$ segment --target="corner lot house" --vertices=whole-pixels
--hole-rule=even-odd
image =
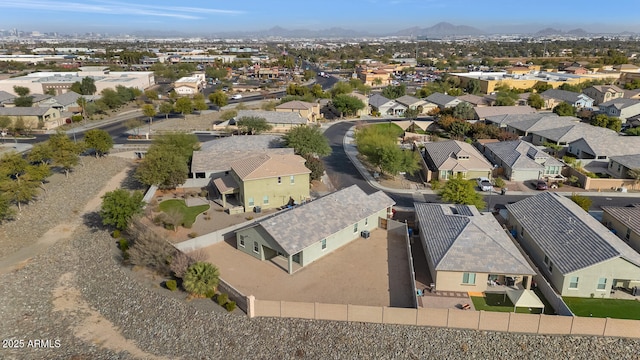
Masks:
[[[288,210],[284,210],[236,232],[237,249],[263,261],[281,257],[286,259],[289,274],[327,255],[361,236],[362,232],[378,228],[380,220],[388,217],[395,202],[381,191],[371,194],[367,194],[357,186],[349,187]]]
[[[302,116],[297,112],[280,112],[274,111],[252,110],[239,110],[236,117],[229,124],[235,125],[237,121],[244,117],[254,117],[266,119],[266,122],[272,126],[272,132],[286,132],[294,127],[308,124],[309,122],[307,118]]]
[[[632,248],[638,252],[640,252],[640,205],[636,205],[629,207],[602,207],[603,213],[602,222],[620,238]]]
[[[508,222],[516,238],[540,270],[561,296],[609,298],[612,286],[629,288],[640,285],[640,255],[603,225],[569,199],[552,192],[546,192],[505,206],[508,212]]]
[[[62,118],[59,110],[54,108],[36,107],[0,107],[0,116],[7,116],[14,124],[17,119],[23,119],[26,128],[33,129],[52,129],[62,125],[64,120]]]
[[[515,284],[527,290],[530,286],[532,277],[536,274],[505,231],[491,213],[483,214],[479,213],[475,206],[443,204],[415,203],[416,215],[416,223],[418,224],[421,243],[424,249],[430,271],[437,291],[483,292],[496,282],[504,284],[506,276],[515,279]]]
[[[279,105],[275,107],[275,112],[292,113],[297,113],[303,118],[307,119],[308,122],[314,122],[320,118],[320,107],[319,103],[312,103],[303,101],[299,101],[290,101]]]
[[[490,178],[493,167],[484,157],[480,152],[471,145],[461,141],[451,140],[428,143],[425,144],[423,156],[424,163],[422,167],[426,167],[425,180],[429,181],[433,178],[441,180],[446,180],[457,177],[459,173],[464,179],[472,179],[482,177],[486,177]]]

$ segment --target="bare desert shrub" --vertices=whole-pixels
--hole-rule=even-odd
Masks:
[[[197,262],[203,262],[207,260],[207,255],[205,251],[201,249],[193,251],[187,254],[181,251],[176,251],[170,265],[170,269],[174,274],[175,277],[179,278],[183,278],[186,271],[190,266]]]
[[[160,236],[149,229],[141,223],[136,221],[130,227],[129,232],[131,235],[131,244],[128,250],[129,258],[129,262],[133,265],[143,266],[155,271],[162,275],[170,275],[170,264],[177,251],[170,243]]]

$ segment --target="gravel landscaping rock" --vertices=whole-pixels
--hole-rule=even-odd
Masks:
[[[290,319],[249,318],[217,311],[207,311],[191,303],[149,288],[135,280],[130,271],[121,266],[115,242],[104,229],[83,225],[68,239],[62,240],[22,268],[2,276],[3,290],[0,294],[0,312],[3,321],[0,331],[2,339],[32,340],[37,339],[59,340],[59,348],[34,348],[0,349],[0,359],[208,359],[212,358],[237,359],[448,359],[463,358],[486,359],[539,359],[543,358],[602,359],[637,359],[640,352],[640,341],[629,339],[515,334],[435,328]],[[25,219],[38,219],[38,215],[30,212],[47,210],[65,212],[59,215],[40,213],[47,225],[55,225],[87,201],[87,195],[77,193],[78,200],[73,199],[75,192],[60,186],[60,199],[52,190],[48,206],[36,205],[27,207],[17,222],[9,225],[11,236],[38,238],[31,231],[45,233],[46,225],[34,224],[34,230],[25,225]],[[110,159],[93,169],[117,173],[125,164]],[[88,181],[78,181],[76,190],[97,186],[96,173],[87,172]],[[113,328],[119,336],[102,337]],[[62,279],[71,279],[64,288],[60,286]],[[69,306],[61,310],[60,304],[67,302]],[[90,332],[93,325],[97,332]]]

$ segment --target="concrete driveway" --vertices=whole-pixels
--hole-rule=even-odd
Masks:
[[[246,295],[254,295],[257,299],[342,304],[351,304],[377,306],[411,307],[414,289],[411,287],[405,239],[381,229],[373,230],[369,239],[359,238],[291,275],[272,262],[259,260],[235,249],[235,243],[222,242],[204,249],[209,256],[208,260],[219,267],[222,278]]]

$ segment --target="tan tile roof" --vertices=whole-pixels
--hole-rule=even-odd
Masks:
[[[225,194],[229,192],[232,192],[239,188],[239,186],[233,177],[229,175],[225,175],[225,176],[218,178],[214,179],[213,182],[216,187],[221,194]]]
[[[289,154],[261,154],[259,155],[238,160],[231,163],[231,168],[243,181],[260,179],[280,176],[284,176],[302,174],[307,174],[311,172],[305,165],[305,159],[299,155]]]
[[[301,101],[293,100],[295,101],[290,101],[276,106],[276,109],[281,109],[300,110],[308,110],[313,109],[314,104],[313,104],[309,102]]]

